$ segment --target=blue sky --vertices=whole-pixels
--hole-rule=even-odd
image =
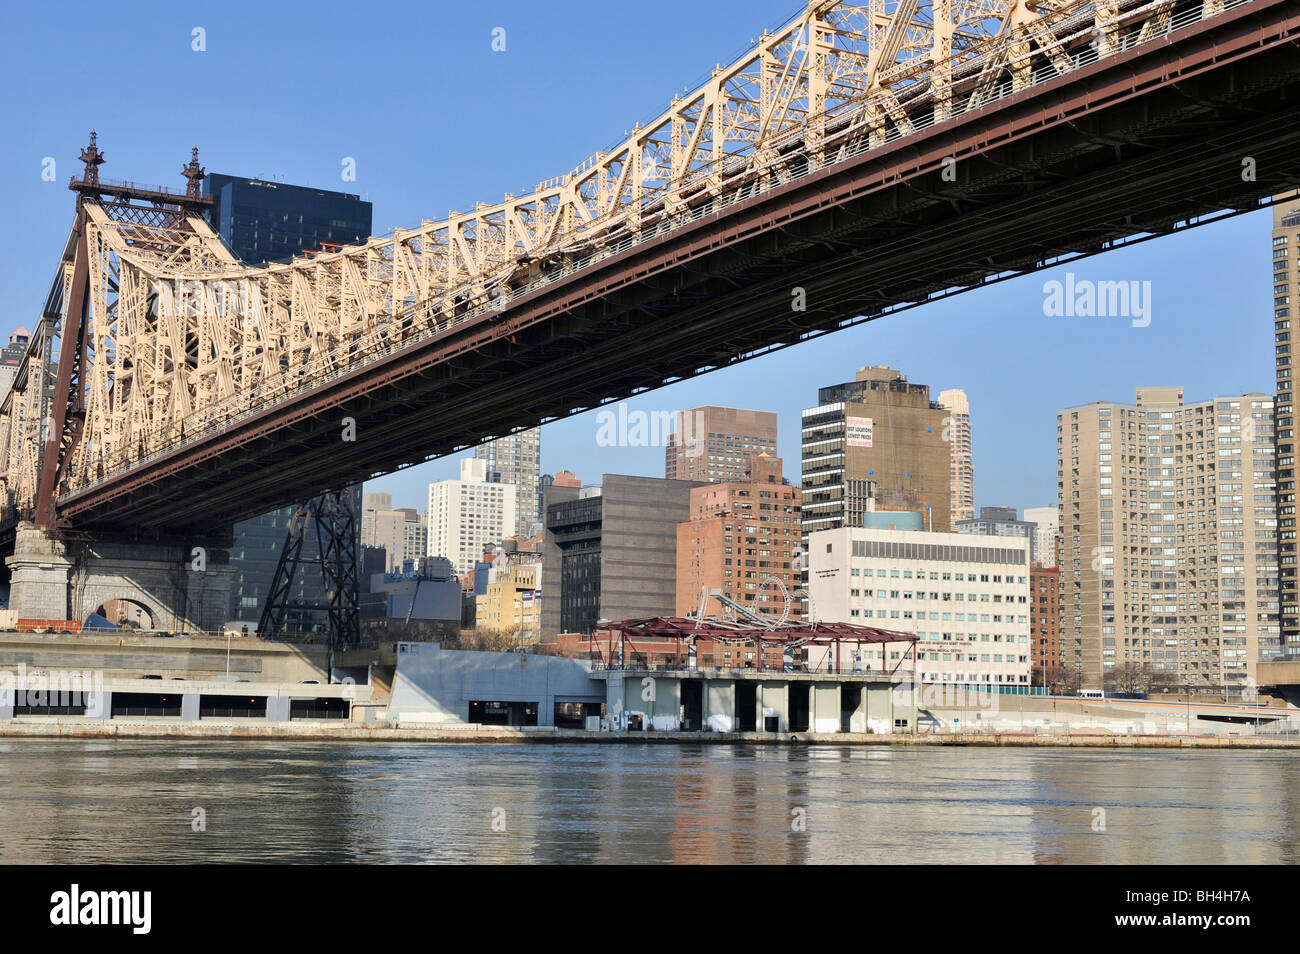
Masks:
[[[7,328],[34,323],[72,220],[73,198],[65,186],[92,125],[108,158],[103,177],[175,185],[195,143],[208,170],[360,192],[373,202],[376,232],[526,191],[621,138],[626,130],[661,111],[675,92],[695,83],[797,10],[794,0],[664,0],[654,5],[596,2],[340,3],[323,0],[310,6],[234,2],[183,9],[174,4],[85,5],[7,5],[0,19],[6,54],[0,62],[0,172],[7,222],[0,232],[0,305]],[[799,410],[815,404],[817,387],[850,379],[863,364],[891,364],[934,391],[960,386],[971,396],[978,505],[1042,506],[1056,501],[1054,412],[1096,399],[1130,400],[1137,385],[1184,384],[1189,398],[1272,389],[1270,219],[1264,211],[1070,265],[1079,279],[1151,281],[1151,324],[1137,329],[1124,319],[1045,318],[1043,284],[1068,270],[1054,269],[924,306],[639,397],[631,409],[672,410],[712,403],[776,411],[780,416],[780,452],[797,478]],[[608,472],[662,475],[662,448],[599,448],[594,411],[544,428],[543,471],[571,469],[589,482]],[[457,475],[456,459],[444,459],[374,482],[366,489],[393,492],[397,505],[424,507],[427,482]],[[340,181],[343,158],[356,159],[357,182]],[[506,29],[506,52],[491,51],[493,28]],[[56,182],[41,181],[44,158],[56,159]],[[192,50],[195,27],[203,29],[206,51]],[[653,20],[672,25],[656,35]]]

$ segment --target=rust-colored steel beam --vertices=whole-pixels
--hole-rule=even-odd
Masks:
[[[80,385],[86,362],[85,346],[87,326],[89,263],[84,212],[79,211],[73,233],[74,251],[70,289],[65,298],[58,370],[53,392],[50,421],[40,421],[38,433],[42,448],[40,480],[35,512],[37,523],[51,529],[55,522],[54,502],[59,480],[81,434],[84,417],[84,395]],[[35,386],[42,386],[44,382],[36,381]]]

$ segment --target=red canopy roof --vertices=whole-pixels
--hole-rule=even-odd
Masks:
[[[918,635],[847,623],[790,623],[775,629],[768,629],[741,621],[697,620],[678,617],[651,617],[638,619],[598,623],[594,631],[615,632],[634,638],[688,639],[692,638],[723,641],[742,641],[761,640],[774,643],[795,642],[828,642],[836,640],[870,643],[917,642]]]

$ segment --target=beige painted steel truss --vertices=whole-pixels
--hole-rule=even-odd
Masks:
[[[499,307],[538,281],[636,241],[648,228],[663,230],[710,203],[735,199],[942,121],[1029,86],[1035,69],[1065,73],[1128,45],[1163,35],[1174,0],[866,0],[815,0],[780,30],[764,34],[751,49],[608,150],[597,153],[527,195],[512,196],[356,246],[259,269],[237,263],[197,214],[164,225],[119,221],[106,206],[87,199],[62,260],[60,306],[47,314],[15,386],[0,408],[0,446],[7,454],[3,500],[8,512],[33,512],[45,454],[56,454],[58,495],[81,488],[306,384],[340,373],[488,307]],[[77,267],[84,267],[88,296],[76,383],[81,405],[54,435],[47,380],[65,342],[53,343],[68,324]],[[1232,0],[1208,0],[1203,15],[1210,16]]]

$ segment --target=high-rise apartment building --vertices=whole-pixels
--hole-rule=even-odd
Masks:
[[[21,326],[9,335],[7,346],[0,353],[0,401],[4,397],[17,375],[19,367],[30,343],[30,333],[27,328]]]
[[[801,490],[783,481],[781,459],[764,454],[751,458],[747,481],[707,484],[690,491],[690,518],[677,525],[676,615],[681,616],[698,611],[703,594],[717,591],[762,615],[783,615],[788,597],[795,617],[801,615],[801,604],[792,597],[801,584],[797,557],[801,547]],[[723,613],[723,607],[710,598],[705,610],[710,613]]]
[[[1280,623],[1281,649],[1289,654],[1300,650],[1300,567],[1297,563],[1296,452],[1291,332],[1293,313],[1291,286],[1295,285],[1300,296],[1300,196],[1273,205],[1272,272],[1274,318],[1276,391],[1275,427],[1279,531]]]
[[[858,371],[855,381],[819,389],[819,406],[802,411],[802,462],[803,526],[804,536],[820,530],[862,526],[866,512],[877,511],[911,511],[921,513],[927,529],[943,533],[951,530],[951,475],[950,446],[944,435],[944,420],[951,413],[930,400],[929,386],[909,383],[902,373],[886,367],[866,367]]]
[[[1019,537],[1030,541],[1030,562],[1039,562],[1039,548],[1036,524],[1026,520],[1020,520],[1015,507],[982,507],[978,517],[956,522],[955,527],[956,532],[970,534]]]
[[[371,236],[372,206],[357,195],[213,173],[204,178],[203,193],[214,200],[208,214],[209,224],[233,255],[249,266],[285,261],[308,250],[317,251],[328,245],[362,244]],[[256,625],[272,584],[294,508],[286,507],[237,524],[233,527],[231,620]],[[324,577],[319,567],[319,548],[316,534],[310,527],[305,535],[301,553],[302,564],[288,598],[295,605],[293,627],[324,632],[328,620]],[[360,484],[351,488],[354,512],[358,514],[358,552],[364,517]]]
[[[1273,397],[1256,393],[1185,404],[1182,387],[1139,388],[1134,405],[1098,402],[1058,413],[1058,481],[1061,516],[1061,636],[1065,666],[1075,668],[1083,688],[1103,688],[1116,670],[1142,669],[1155,681],[1194,689],[1243,688],[1254,676],[1257,659],[1271,657],[1278,644],[1278,536],[1272,430]]]
[[[1030,616],[1030,566],[1026,540],[948,533],[860,528],[816,532],[809,537],[809,596],[818,621],[845,622],[916,634],[915,656],[909,661],[905,645],[871,646],[840,645],[840,668],[894,672],[921,683],[970,687],[1029,686],[1031,673]],[[823,666],[828,649],[809,651],[810,664]]]
[[[949,412],[944,421],[944,435],[950,442],[951,519],[954,523],[975,518],[974,472],[972,439],[973,433],[969,402],[966,393],[960,389],[949,389],[940,393],[937,403]]]
[[[457,480],[445,480],[429,485],[427,552],[429,557],[445,557],[450,560],[457,575],[472,573],[486,549],[495,546],[516,527],[517,488],[513,485],[490,480],[486,460],[478,458],[461,459],[461,477]]]
[[[407,522],[417,520],[419,514],[412,508],[400,508],[402,509],[377,511],[374,516],[375,526],[372,545],[385,548],[387,556],[387,566],[384,572],[400,571],[403,557],[405,536],[405,526]]]
[[[420,561],[425,558],[427,549],[427,519],[412,507],[376,511],[370,516],[373,528],[368,542],[363,538],[363,545],[382,547],[388,555],[384,572],[393,573],[402,573],[404,561],[414,561],[412,569],[418,569]]]
[[[1057,553],[1060,523],[1058,507],[1053,507],[1025,508],[1024,519],[1036,525],[1037,547],[1037,562],[1043,567],[1055,567],[1057,563]]]
[[[415,519],[406,522],[403,526],[402,562],[410,561],[415,569],[422,570],[427,559],[428,545],[428,529],[427,514],[417,514]]]
[[[1041,687],[1047,687],[1058,693],[1065,691],[1065,671],[1060,640],[1060,568],[1032,564],[1030,572],[1030,640],[1033,669],[1032,684]]]
[[[475,458],[486,462],[489,474],[496,474],[499,481],[516,487],[517,510],[515,524],[508,535],[530,536],[534,525],[540,522],[538,504],[541,486],[540,457],[540,428],[529,428],[488,442],[475,448]]]
[[[381,511],[392,511],[392,495],[387,493],[364,493],[362,499],[362,508],[360,520],[360,542],[363,547],[373,547],[378,546],[375,539],[376,527],[376,514]]]
[[[665,478],[711,482],[743,481],[746,477],[748,462],[751,457],[765,453],[775,457],[777,450],[777,414],[770,412],[711,406],[707,406],[677,413],[674,431],[668,435],[665,446]]]

